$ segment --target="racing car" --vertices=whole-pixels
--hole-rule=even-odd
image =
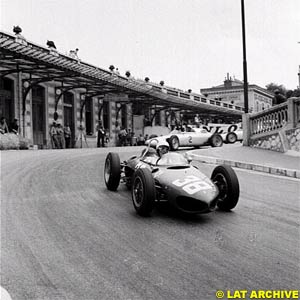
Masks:
[[[194,128],[188,127],[188,131],[172,130],[168,135],[157,137],[153,139],[146,141],[146,145],[153,143],[156,139],[157,141],[166,140],[170,145],[170,149],[175,152],[180,147],[195,147],[197,148],[201,146],[208,145],[215,147],[221,147],[223,144],[223,139],[220,134],[208,132],[206,129],[200,128]]]
[[[105,162],[104,175],[104,179],[107,189],[114,192],[118,189],[120,182],[124,183],[131,192],[132,199],[134,208],[139,215],[144,216],[150,215],[156,204],[167,201],[176,208],[185,213],[194,214],[207,213],[213,211],[217,208],[221,210],[228,211],[232,209],[237,205],[239,198],[239,184],[238,179],[234,171],[231,167],[224,165],[219,165],[214,169],[210,178],[203,174],[197,167],[192,165],[190,159],[181,154],[174,152],[169,152],[160,157],[156,155],[156,151],[149,145],[140,156],[134,156],[123,162],[120,162],[119,154],[112,152],[108,153]]]

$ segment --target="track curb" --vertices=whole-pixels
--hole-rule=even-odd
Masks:
[[[192,160],[198,161],[202,163],[213,164],[223,164],[228,165],[232,167],[244,169],[271,174],[276,175],[284,176],[292,178],[300,179],[300,171],[298,170],[282,168],[269,166],[265,165],[246,162],[223,159],[215,157],[212,157],[194,154],[192,151],[188,154],[194,159]]]

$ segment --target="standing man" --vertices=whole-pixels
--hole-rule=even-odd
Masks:
[[[53,121],[52,125],[50,127],[50,133],[52,149],[59,149],[59,142],[57,136],[57,126],[55,121]]]
[[[105,147],[105,131],[103,127],[102,123],[99,119],[97,127],[97,147]]]
[[[64,132],[65,144],[66,148],[71,148],[71,130],[69,124],[66,124],[64,128]]]
[[[57,148],[62,149],[66,148],[64,147],[65,143],[64,138],[64,131],[62,125],[59,123],[57,123],[56,129],[57,135],[58,145],[59,147]]]

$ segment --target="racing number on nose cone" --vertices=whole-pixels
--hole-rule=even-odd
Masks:
[[[202,190],[210,189],[211,187],[208,183],[195,176],[191,175],[188,175],[190,176],[187,176],[183,179],[178,179],[172,182],[175,186],[182,187],[182,189],[186,192],[191,195],[196,193]]]
[[[105,183],[108,189],[112,191],[116,191],[119,185],[121,173],[120,159],[118,154],[117,153],[110,152],[107,156],[105,161],[104,176]]]

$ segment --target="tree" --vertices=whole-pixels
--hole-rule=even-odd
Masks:
[[[279,90],[280,94],[285,95],[286,95],[287,90],[286,89],[284,86],[285,85],[279,85],[275,83],[271,83],[267,85],[266,84],[266,89],[271,92],[274,93],[275,93],[275,90]]]
[[[296,97],[300,97],[300,89],[298,88],[299,89],[291,90],[287,91],[286,96],[287,98]]]

